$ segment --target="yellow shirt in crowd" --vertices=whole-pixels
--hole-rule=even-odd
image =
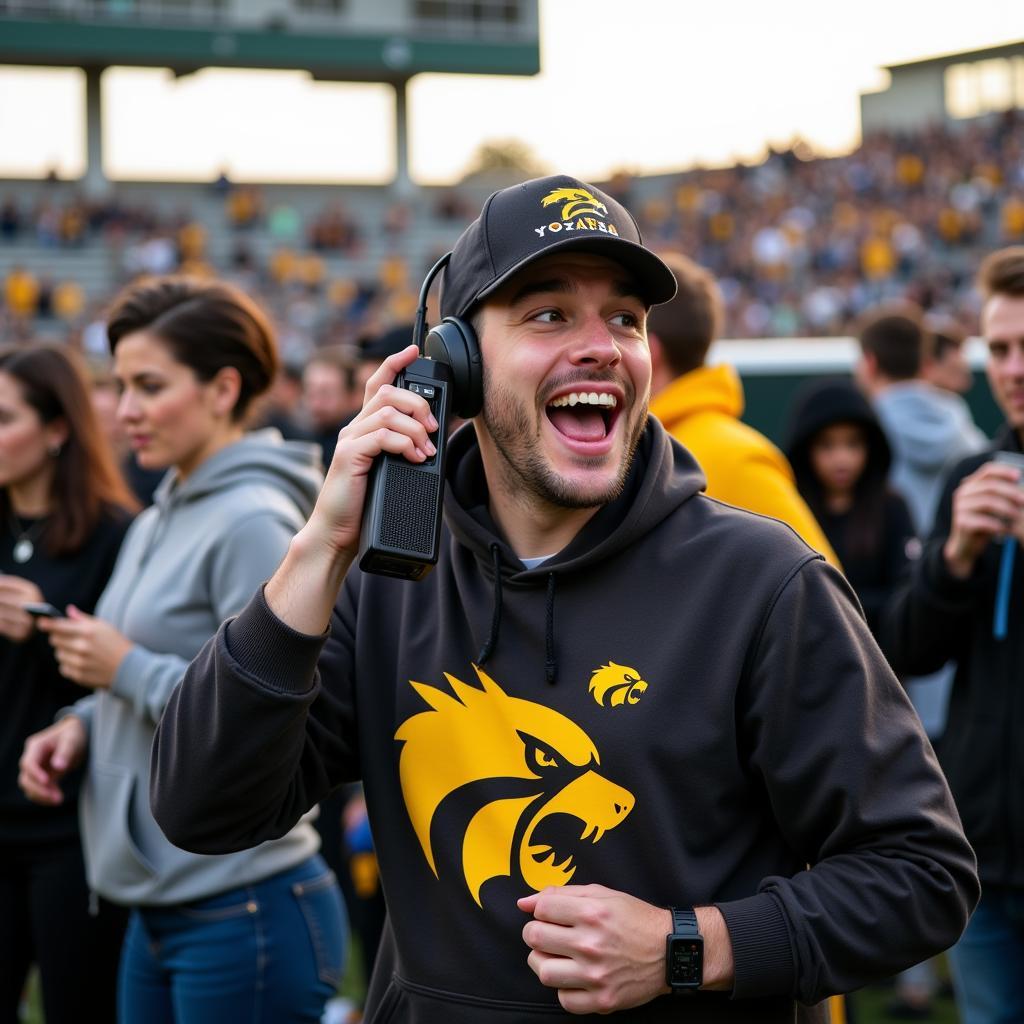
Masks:
[[[796,488],[792,470],[784,455],[764,436],[739,419],[744,407],[742,385],[735,370],[728,366],[701,367],[683,375],[651,399],[650,412],[661,420],[666,429],[693,454],[707,477],[706,494],[726,503],[787,522],[814,550],[821,552],[831,564],[840,569],[839,561],[816,520]]]

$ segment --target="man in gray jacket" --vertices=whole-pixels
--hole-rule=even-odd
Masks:
[[[945,470],[954,462],[981,449],[987,442],[971,419],[964,400],[927,382],[924,372],[931,350],[931,336],[924,326],[921,311],[910,304],[881,308],[869,313],[858,335],[862,353],[857,369],[858,381],[872,402],[894,453],[889,482],[908,502],[918,536],[925,536],[930,532]]]

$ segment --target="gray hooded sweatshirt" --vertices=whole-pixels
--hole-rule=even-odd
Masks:
[[[322,482],[319,449],[313,444],[283,441],[275,429],[250,434],[212,455],[181,484],[173,471],[158,486],[153,504],[131,525],[108,584],[96,608],[96,615],[112,624],[135,644],[120,666],[109,690],[99,690],[71,709],[85,721],[89,735],[89,768],[79,807],[90,888],[113,901],[130,905],[164,905],[191,901],[261,880],[300,863],[317,851],[320,840],[306,818],[280,838],[234,854],[202,856],[184,852],[167,841],[151,815],[148,799],[150,751],[155,725],[189,662],[225,619],[236,614],[277,567],[291,539],[308,517]]]
[[[986,446],[989,441],[972,420],[968,406],[960,396],[944,391],[925,381],[913,380],[890,385],[875,396],[874,407],[892,448],[893,460],[889,478],[891,486],[908,502],[917,534],[923,538],[930,533],[946,470],[954,463]]]

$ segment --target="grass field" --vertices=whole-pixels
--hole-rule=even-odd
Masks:
[[[893,999],[893,991],[890,987],[879,986],[868,988],[856,993],[849,999],[848,1024],[898,1024],[898,1018],[885,1014],[885,1007]],[[941,997],[935,1000],[932,1015],[924,1020],[929,1024],[959,1024],[959,1016],[952,998],[948,997]]]

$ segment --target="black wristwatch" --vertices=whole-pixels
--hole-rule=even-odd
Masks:
[[[700,988],[703,980],[703,966],[704,940],[700,933],[695,912],[692,908],[669,908],[673,919],[673,932],[666,937],[666,981],[674,993],[692,992]]]

